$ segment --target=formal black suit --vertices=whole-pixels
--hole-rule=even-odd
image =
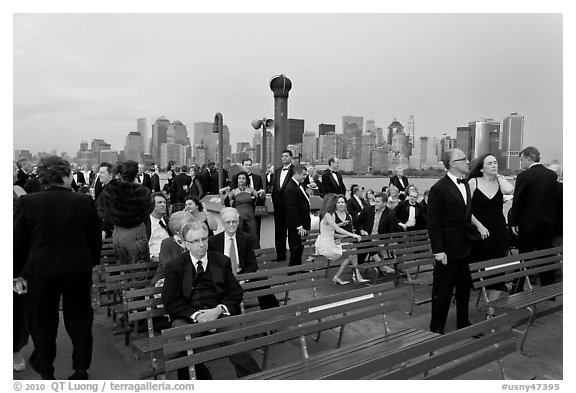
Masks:
[[[274,173],[267,173],[264,178],[265,180],[265,191],[267,194],[271,194],[273,189],[274,179]]]
[[[184,198],[188,195],[188,191],[191,184],[191,177],[184,173],[180,173],[175,176],[172,183],[170,195],[171,195],[171,201],[174,205],[174,203],[184,203]]]
[[[214,169],[214,170],[210,172],[210,193],[215,195],[219,194],[219,173],[218,169]],[[224,188],[227,184],[228,178],[228,171],[225,169],[223,169],[223,186]]]
[[[521,253],[550,248],[553,246],[557,206],[556,205],[557,177],[556,173],[538,163],[533,165],[528,169],[518,174],[516,181],[513,202],[510,212],[509,221],[509,226],[518,226],[519,244],[519,252]],[[540,273],[540,280],[542,285],[551,284],[554,280],[554,272]],[[521,290],[523,283],[522,279],[515,290]]]
[[[285,187],[286,207],[287,217],[288,240],[290,252],[290,256],[289,267],[302,264],[303,243],[297,228],[302,227],[306,230],[310,230],[311,223],[310,212],[310,206],[309,199],[307,198],[301,185],[299,185],[292,177]]]
[[[236,244],[238,251],[238,259],[239,269],[238,274],[252,273],[258,271],[258,266],[254,250],[261,248],[258,239],[253,235],[242,231],[236,230]],[[226,250],[225,247],[230,247],[229,244],[225,246],[225,233],[224,231],[209,238],[209,250],[224,254]],[[280,306],[276,298],[273,294],[258,297],[261,310]]]
[[[75,174],[77,177],[77,181],[73,179],[72,182],[71,187],[74,191],[78,191],[78,190],[82,185],[86,184],[85,176],[84,175],[81,171],[77,171]]]
[[[320,175],[316,174],[315,175],[311,181],[310,176],[306,176],[303,182],[304,187],[306,190],[308,186],[313,180],[314,182],[318,188],[318,190],[313,190],[313,195],[318,195],[322,197],[325,195],[324,188],[321,179]]]
[[[471,279],[468,267],[471,255],[471,242],[467,236],[465,226],[471,223],[470,203],[471,199],[470,190],[467,182],[463,182],[468,200],[465,204],[461,193],[455,183],[446,175],[432,186],[429,192],[427,226],[433,253],[446,253],[447,259],[446,266],[437,260],[434,265],[432,297],[432,315],[429,329],[434,332],[443,333],[454,289],[456,290],[457,315],[457,329],[469,326],[468,313]]]
[[[14,250],[13,269],[15,276],[23,276],[28,282],[27,304],[29,327],[35,348],[34,361],[43,378],[51,378],[54,374],[53,362],[56,355],[56,340],[58,328],[60,298],[63,299],[63,316],[66,329],[73,343],[73,369],[78,370],[89,370],[92,354],[92,335],[91,331],[93,318],[90,291],[92,283],[92,267],[99,263],[101,244],[100,220],[91,196],[76,193],[62,187],[53,186],[44,191],[20,197],[14,215]]]
[[[406,194],[405,193],[406,188],[409,184],[408,178],[405,176],[401,176],[402,182],[401,182],[399,177],[397,176],[399,175],[395,175],[391,177],[390,178],[389,184],[396,186],[401,194],[402,195]]]
[[[152,191],[152,186],[151,177],[149,174],[145,173],[143,173],[142,182],[140,179],[140,174],[141,176],[140,172],[137,176],[137,181],[141,183],[142,185],[146,187],[151,191]]]
[[[398,223],[406,223],[408,220],[410,212],[410,204],[407,199],[402,201],[394,208],[394,212]],[[426,223],[426,218],[420,204],[415,203],[414,207],[415,211],[415,225],[411,227],[407,227],[407,231],[414,230],[421,230],[427,228]],[[396,229],[399,231],[405,230],[398,225]]]
[[[23,188],[26,183],[26,182],[30,176],[30,175],[25,172],[24,170],[20,169],[18,169],[17,176],[17,180],[15,184]]]
[[[219,305],[225,305],[231,315],[236,315],[240,313],[240,305],[243,295],[243,290],[233,274],[230,259],[222,254],[207,250],[208,265],[204,273],[200,275],[197,274],[188,251],[170,262],[165,266],[165,280],[162,292],[162,298],[165,309],[173,322],[173,326],[182,326],[182,323],[194,323],[191,317],[194,313],[200,310],[213,308]],[[230,357],[239,378],[261,370],[248,353],[240,353]],[[210,377],[209,373],[204,367],[197,367],[197,371],[201,371]]]
[[[150,177],[151,192],[160,192],[161,188],[160,187],[160,181],[159,176],[157,173],[153,173]]]
[[[346,195],[346,190],[341,173],[335,172],[338,179],[338,184],[332,174],[333,172],[328,168],[322,175],[321,179],[323,187],[324,194],[332,193]]]
[[[287,173],[283,183],[281,185],[280,183],[283,167],[277,168],[274,172],[272,189],[272,193],[271,193],[274,211],[275,239],[275,246],[277,254],[277,258],[280,260],[286,260],[286,236],[287,230],[286,205],[285,186],[291,181],[293,173],[293,165],[290,164],[286,173]]]
[[[44,188],[37,176],[33,175],[31,175],[28,179],[24,185],[23,189],[25,190],[27,194],[35,193],[40,191]]]
[[[98,175],[94,188],[94,197],[95,201],[99,196],[102,191],[103,187],[103,186]]]
[[[347,201],[346,203],[348,212],[352,218],[355,229],[357,226],[357,221],[360,215],[360,214],[365,207],[365,202],[362,198],[358,198],[360,199],[360,204],[353,195]]]
[[[366,206],[359,214],[354,225],[355,232],[359,235],[361,230],[367,231],[368,235],[373,234],[373,229],[376,211],[375,210],[375,206]],[[379,223],[377,233],[380,234],[390,233],[394,232],[396,221],[393,210],[385,207],[381,215]],[[358,254],[358,263],[363,263],[367,255],[368,254]],[[375,251],[374,253],[370,253],[370,255],[376,254]]]

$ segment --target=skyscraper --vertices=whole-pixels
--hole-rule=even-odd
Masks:
[[[315,133],[311,132],[304,132],[302,139],[302,157],[304,161],[311,162],[317,159],[318,155],[318,138]]]
[[[328,124],[322,123],[320,124],[319,125],[319,136],[324,135],[331,132],[335,132],[335,125],[331,124]]]
[[[140,132],[129,132],[126,138],[124,149],[124,160],[132,160],[141,163],[143,162],[144,146],[144,138]]]
[[[473,152],[473,136],[470,127],[457,127],[456,147],[464,152],[467,157],[471,159]]]
[[[400,132],[404,133],[404,126],[395,118],[394,118],[392,123],[388,126],[388,132],[386,140],[386,143],[390,145],[392,144],[392,140],[395,133]]]
[[[303,119],[291,119],[287,119],[288,123],[288,144],[293,144],[302,143],[302,137],[304,133],[304,127],[305,123]]]
[[[338,156],[338,134],[332,132],[319,136],[318,141],[318,157],[323,163],[327,164],[328,159]]]
[[[456,148],[457,144],[456,143],[456,139],[448,135],[444,134],[440,142],[440,147],[439,158],[440,158],[444,155],[445,151],[455,148]]]
[[[408,142],[412,149],[415,145],[415,126],[414,117],[412,114],[407,121],[406,129],[406,133],[408,140]]]
[[[503,119],[502,126],[501,141],[502,161],[502,168],[510,170],[516,170],[520,169],[519,153],[523,148],[524,116],[512,113]]]
[[[362,150],[363,117],[355,116],[342,116],[342,127],[346,152],[346,158],[353,158],[353,166],[354,170],[359,170]]]
[[[493,134],[495,132],[499,134],[500,130],[500,123],[490,119],[481,118],[481,120],[469,122],[468,125],[471,131],[473,147],[472,154],[468,156],[471,161],[479,157],[483,154],[489,152],[496,155],[499,159],[500,153],[496,143],[496,151],[491,151],[490,148],[495,148],[494,141],[495,136]],[[490,142],[491,138],[492,135],[492,147]]]
[[[167,167],[169,161],[175,161],[175,166],[180,166],[186,164],[186,148],[184,145],[172,142],[172,138],[170,138],[170,141],[161,145],[160,165],[163,167]]]
[[[189,141],[188,140],[188,134],[186,126],[182,122],[178,120],[174,120],[171,124],[171,128],[169,128],[169,133],[174,139],[174,143],[185,145],[188,145]]]
[[[152,127],[152,135],[150,152],[154,161],[160,162],[161,145],[167,142],[168,133],[168,129],[170,126],[170,121],[162,115],[161,117],[156,120]]]
[[[267,130],[266,133],[266,159],[267,165],[273,164],[272,157],[274,157],[274,138],[272,132]],[[253,146],[255,149],[255,153],[256,157],[255,162],[261,162],[262,148],[262,130],[255,130],[253,137]]]
[[[151,119],[147,117],[137,118],[137,131],[142,135],[144,148],[144,153],[149,154],[152,152],[150,150],[151,146],[152,126]]]

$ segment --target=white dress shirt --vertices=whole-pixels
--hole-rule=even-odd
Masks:
[[[169,237],[168,233],[159,223],[160,219],[156,218],[151,215],[150,217],[151,223],[151,235],[149,241],[149,246],[150,256],[157,258],[159,257],[160,248],[162,240]],[[167,225],[166,221],[164,225]]]
[[[286,177],[289,171],[290,166],[286,166],[288,167],[283,167],[280,174],[280,189],[284,183]]]
[[[448,173],[449,178],[452,180],[459,190],[462,196],[463,200],[466,205],[467,201],[467,197],[466,190],[464,183],[460,183],[460,185],[457,181],[457,177],[450,173]]]
[[[224,255],[228,257],[230,257],[230,243],[231,239],[234,239],[235,251],[236,255],[237,271],[232,272],[236,275],[240,269],[240,264],[239,257],[237,239],[236,241],[235,235],[235,233],[233,237],[229,236],[227,232],[224,232]]]
[[[415,206],[410,204],[409,205],[409,215],[408,219],[406,223],[407,227],[412,227],[416,225],[415,212]]]

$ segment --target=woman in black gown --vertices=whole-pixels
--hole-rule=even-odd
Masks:
[[[514,186],[504,177],[498,174],[498,163],[496,157],[489,152],[479,157],[470,173],[468,181],[472,198],[471,210],[472,214],[472,222],[478,230],[481,236],[481,240],[473,244],[472,251],[474,261],[480,261],[503,257],[508,253],[509,241],[508,230],[503,212],[504,194],[513,194]],[[502,285],[498,287],[487,287],[489,290],[488,295],[490,301],[497,299],[500,291],[507,291],[506,287]],[[493,310],[489,310],[489,314],[493,314]]]

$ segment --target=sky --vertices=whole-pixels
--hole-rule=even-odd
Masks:
[[[353,115],[375,120],[377,126],[385,129],[395,118],[405,125],[410,115],[414,115],[416,136],[440,137],[445,133],[455,137],[457,127],[482,118],[501,120],[513,111],[525,116],[524,146],[533,145],[541,150],[543,160],[562,159],[563,117],[563,17],[561,13],[503,14],[351,14],[57,14],[16,14],[13,19],[13,149],[28,149],[33,152],[58,150],[75,156],[81,141],[103,138],[116,150],[123,150],[127,132],[136,131],[136,118],[149,116],[153,121],[161,116],[184,122],[192,139],[194,122],[212,121],[216,112],[221,112],[230,130],[233,153],[239,141],[252,141],[252,119],[274,116],[274,99],[268,84],[273,75],[285,74],[293,83],[288,102],[288,117],[305,119],[305,129],[316,132],[320,123],[336,124],[336,131],[341,133],[342,115]]]

